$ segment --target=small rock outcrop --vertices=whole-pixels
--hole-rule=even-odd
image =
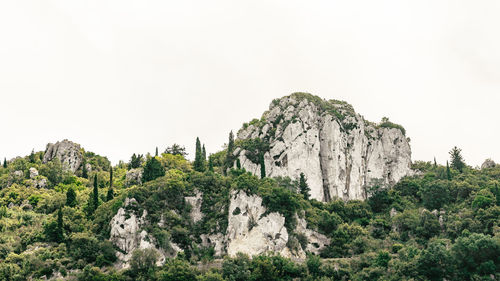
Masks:
[[[486,159],[481,166],[481,169],[485,169],[492,168],[496,167],[496,163],[491,159]]]
[[[137,201],[133,198],[127,198],[124,204],[124,207],[120,208],[117,213],[112,219],[110,223],[111,226],[110,241],[121,250],[116,252],[119,260],[118,265],[119,268],[125,268],[129,267],[129,262],[132,257],[133,252],[137,249],[155,249],[160,254],[156,264],[160,265],[165,262],[166,257],[175,256],[180,249],[173,242],[171,252],[167,252],[164,250],[156,247],[154,238],[141,228],[147,224],[147,210],[143,211],[141,217],[137,216],[134,212],[129,210],[137,207]]]
[[[231,200],[229,209],[229,213],[227,233],[227,255],[234,256],[239,252],[247,254],[251,256],[270,252],[279,253],[283,256],[288,257],[292,257],[291,251],[287,248],[288,232],[285,226],[285,219],[280,213],[270,213],[264,216],[266,209],[262,204],[262,200],[259,196],[253,195],[249,196],[243,191],[233,191],[231,194]]]
[[[63,169],[75,172],[79,169],[82,163],[83,159],[82,149],[79,144],[74,143],[66,139],[60,142],[56,142],[55,144],[50,143],[47,145],[45,153],[43,159],[43,163],[46,163],[53,160],[53,159],[58,158],[61,162]]]
[[[261,168],[260,155],[263,155],[266,177],[287,176],[296,180],[302,172],[306,175],[311,192],[311,197],[323,202],[328,202],[334,197],[345,199],[365,199],[369,196],[366,189],[375,184],[391,186],[404,176],[411,174],[411,149],[403,127],[385,120],[378,125],[367,121],[345,102],[332,100],[327,101],[308,94],[297,93],[272,102],[269,111],[265,112],[260,120],[256,119],[243,127],[238,133],[238,147],[235,151],[235,156],[239,158],[242,168],[260,176]]]
[[[39,174],[38,170],[35,168],[33,167],[29,169],[30,179],[35,179]]]
[[[203,202],[202,198],[203,194],[201,192],[197,191],[195,195],[196,196],[185,197],[185,201],[189,204],[190,204],[192,208],[191,209],[190,216],[194,223],[198,222],[198,221],[202,220],[203,216],[203,213],[201,212],[202,202]]]
[[[142,184],[143,169],[141,168],[135,168],[137,169],[132,169],[128,171],[127,171],[126,175],[125,184],[127,186],[138,185]]]

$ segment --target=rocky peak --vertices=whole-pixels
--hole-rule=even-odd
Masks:
[[[77,171],[81,165],[83,160],[83,155],[82,150],[79,144],[74,143],[66,139],[60,142],[59,141],[54,144],[50,143],[47,145],[43,160],[43,163],[46,163],[53,160],[53,159],[57,158],[61,161],[62,165],[65,170],[69,170],[73,172]]]
[[[298,178],[301,172],[306,175],[311,191],[311,198],[326,202],[335,197],[346,199],[365,199],[369,196],[367,188],[373,185],[389,186],[396,183],[400,178],[411,173],[411,150],[404,128],[385,119],[379,125],[366,120],[354,111],[352,106],[342,101],[332,100],[328,101],[306,93],[296,93],[286,97],[274,100],[261,119],[255,119],[246,125],[238,132],[237,147],[235,154],[240,160],[242,167],[255,174],[260,174],[260,155],[263,155],[266,175],[271,177],[282,176]]]

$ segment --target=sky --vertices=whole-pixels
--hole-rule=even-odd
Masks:
[[[218,152],[227,141],[229,130],[237,131],[243,123],[262,115],[273,99],[298,91],[311,93],[327,99],[346,100],[369,121],[378,121],[385,116],[405,127],[411,142],[413,160],[437,161],[443,165],[449,157],[448,152],[454,145],[461,148],[466,162],[473,166],[480,165],[488,157],[500,163],[500,128],[499,124],[500,86],[500,2],[495,0],[473,1],[456,0],[304,1],[283,0],[243,1],[165,1],[90,0],[82,1],[0,1],[0,158],[9,158],[45,149],[47,143],[67,139],[79,143],[87,150],[106,156],[114,163],[129,159],[132,153],[153,153],[157,146],[161,151],[175,142],[184,145],[192,158],[197,135],[206,146],[209,153]]]

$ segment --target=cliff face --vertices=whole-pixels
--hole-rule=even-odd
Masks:
[[[261,172],[259,157],[263,154],[266,176],[272,177],[285,176],[296,179],[303,172],[311,189],[311,197],[320,201],[327,202],[334,197],[346,199],[366,199],[368,195],[366,188],[376,184],[388,186],[394,184],[404,176],[411,173],[411,149],[402,127],[387,121],[379,125],[367,121],[360,115],[354,112],[353,108],[344,102],[336,101],[326,101],[312,95],[299,93],[273,101],[268,112],[264,113],[261,119],[253,121],[238,132],[236,155],[239,159],[242,167],[258,176]]]
[[[43,163],[46,163],[53,160],[54,158],[58,158],[61,162],[65,170],[68,170],[74,173],[78,170],[83,160],[83,156],[80,145],[67,140],[62,140],[64,141],[54,143],[56,144],[49,143],[44,154]]]

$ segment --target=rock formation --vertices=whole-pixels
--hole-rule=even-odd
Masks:
[[[494,168],[496,165],[496,163],[491,159],[486,159],[481,166],[481,170],[482,169]]]
[[[119,260],[118,267],[123,268],[129,267],[129,262],[132,257],[133,252],[137,249],[156,249],[159,254],[159,257],[156,264],[160,265],[163,264],[167,256],[175,256],[177,252],[181,251],[179,247],[173,243],[171,243],[171,250],[168,254],[164,249],[157,249],[154,238],[141,228],[147,224],[147,210],[143,211],[141,216],[139,218],[131,209],[137,208],[137,201],[133,198],[131,199],[127,198],[124,204],[124,207],[120,208],[117,213],[112,219],[110,223],[111,227],[110,240],[114,245],[120,249],[116,254]]]
[[[60,160],[62,165],[65,170],[69,170],[74,173],[79,169],[81,165],[83,160],[83,156],[82,151],[80,145],[72,142],[66,139],[57,143],[53,144],[51,143],[47,144],[46,150],[43,159],[43,163],[46,163],[56,158]]]
[[[366,189],[373,185],[391,186],[403,177],[411,173],[411,149],[403,128],[386,120],[378,125],[367,121],[353,110],[347,103],[333,100],[327,101],[308,94],[297,93],[272,102],[269,110],[263,114],[262,118],[245,125],[238,133],[237,148],[234,155],[239,158],[242,168],[260,176],[260,154],[263,154],[266,175],[270,177],[285,176],[292,178],[298,178],[301,172],[305,174],[311,191],[311,197],[324,202],[330,201],[333,197],[347,199],[366,199],[369,195]]]
[[[132,169],[128,171],[127,171],[126,175],[125,184],[127,186],[138,185],[142,184],[143,169],[141,168],[135,168],[137,169]]]

